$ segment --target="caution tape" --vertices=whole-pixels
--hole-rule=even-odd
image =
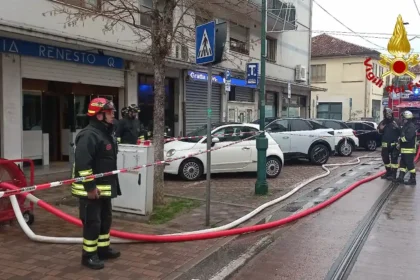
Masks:
[[[98,174],[89,175],[89,176],[75,178],[47,183],[30,186],[15,190],[0,191],[0,198],[3,198],[24,193],[32,192],[38,190],[42,190],[70,184],[84,181],[88,179],[95,179],[118,174],[121,173],[125,173],[143,168],[152,167],[150,166],[160,165],[191,157],[202,154],[218,150],[249,140],[251,138],[255,137],[255,134],[244,139],[239,140],[223,146],[206,150],[200,152],[188,154],[188,155],[170,159],[155,162],[134,167],[130,168],[125,168],[121,169]],[[262,132],[258,133],[261,134]]]

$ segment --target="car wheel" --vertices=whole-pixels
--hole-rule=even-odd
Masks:
[[[197,180],[202,176],[204,169],[202,164],[199,160],[195,159],[188,159],[184,161],[183,161],[180,167],[179,173],[181,177],[185,180],[189,181],[193,181]]]
[[[367,147],[365,147],[367,151],[375,151],[377,148],[377,142],[374,140],[369,140],[368,142],[367,140],[366,146]]]
[[[266,167],[266,177],[269,178],[273,178],[278,177],[281,172],[282,166],[281,162],[278,158],[274,157],[269,157],[267,158]]]
[[[343,141],[339,144],[338,149],[338,153],[342,156],[350,156],[352,153],[354,148],[352,144],[348,141]]]
[[[327,163],[330,155],[330,152],[327,146],[322,144],[317,144],[313,146],[309,152],[309,158],[312,164],[322,165],[326,163]]]
[[[26,210],[23,214],[23,217],[25,221],[28,224],[26,225],[31,225],[33,224],[35,219],[33,214],[31,212],[27,211]]]

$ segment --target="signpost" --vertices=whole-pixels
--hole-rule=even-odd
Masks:
[[[207,150],[211,149],[212,140],[211,133],[211,116],[212,112],[211,107],[212,79],[212,64],[215,60],[215,49],[216,27],[215,20],[207,23],[200,25],[196,27],[196,64],[208,64],[207,92]],[[210,206],[211,176],[211,153],[207,151],[207,163],[206,178],[207,182],[206,193],[206,226],[210,226]]]
[[[290,117],[289,113],[290,111],[291,94],[291,84],[292,83],[288,82],[288,97],[287,112],[287,117]]]
[[[231,74],[230,70],[226,70],[225,75],[225,90],[226,92],[230,92],[231,90]]]

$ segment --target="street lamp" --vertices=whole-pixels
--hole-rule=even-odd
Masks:
[[[256,142],[257,154],[257,180],[255,186],[255,195],[264,195],[268,193],[268,184],[266,178],[266,154],[268,146],[268,140],[265,136],[264,129],[265,131],[265,85],[266,79],[265,75],[266,65],[266,29],[267,19],[266,21],[267,13],[267,0],[262,0],[261,31],[261,76],[259,86],[259,99],[260,121],[260,128],[261,134],[257,136]]]

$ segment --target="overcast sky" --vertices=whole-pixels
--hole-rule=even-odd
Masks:
[[[404,21],[410,24],[405,26],[410,39],[413,37],[409,35],[419,35],[419,38],[410,41],[411,47],[415,52],[420,53],[420,17],[413,0],[350,0],[314,0],[331,14],[354,31],[359,32],[385,33],[390,35],[371,35],[360,34],[374,44],[368,42],[360,37],[354,36],[343,36],[331,34],[331,35],[350,42],[380,51],[385,52],[390,37],[393,31],[398,16],[400,13]],[[351,32],[325,12],[314,2],[313,13],[313,22],[312,27],[314,31],[320,31],[324,30],[328,31]],[[370,38],[371,36],[382,37],[387,37],[387,39]],[[420,8],[420,0],[415,0],[419,8]],[[320,33],[313,33],[314,36]],[[380,50],[379,46],[385,49]]]

